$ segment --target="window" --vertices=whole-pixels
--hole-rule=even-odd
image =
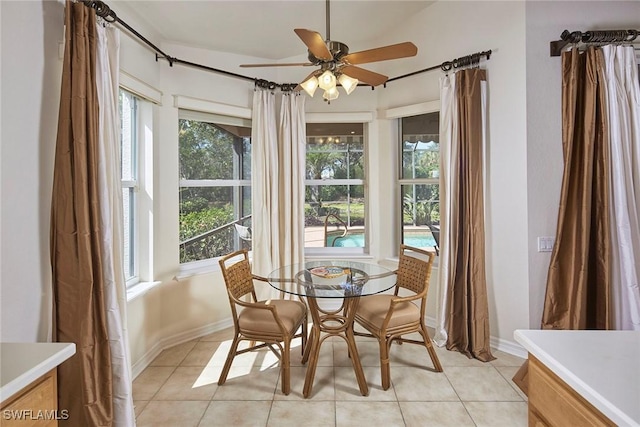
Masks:
[[[180,263],[185,263],[219,257],[242,247],[251,248],[250,235],[241,231],[243,227],[251,227],[251,125],[249,120],[180,110],[179,117],[179,214]]]
[[[307,123],[305,217],[305,248],[366,248],[366,206],[365,187],[366,179],[365,156],[364,127],[362,123]]]
[[[139,128],[138,109],[140,99],[129,92],[120,89],[119,96],[119,105],[121,133],[121,172],[123,211],[123,264],[127,284],[134,282],[138,274],[138,258],[137,254],[138,242],[138,222],[137,218],[138,202],[138,143],[140,132]]]
[[[410,117],[405,117],[400,120],[400,175],[399,180],[402,211],[401,242],[414,247],[426,248],[438,246],[440,217],[439,188],[440,157],[439,148],[439,112],[434,112]]]

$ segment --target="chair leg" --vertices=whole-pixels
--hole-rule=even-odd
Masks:
[[[221,373],[218,381],[218,385],[223,385],[226,381],[232,362],[236,354],[237,349],[239,342],[239,336],[237,333],[234,338],[227,357],[225,364]]]
[[[381,370],[381,374],[382,386],[383,390],[387,390],[390,386],[390,374],[389,353],[390,341],[387,340],[386,336],[379,337],[380,360]]]
[[[309,359],[312,345],[314,341],[314,336],[315,332],[314,328],[311,328],[307,341],[307,342],[303,351],[302,364],[306,364]]]
[[[438,357],[434,347],[433,346],[431,339],[424,325],[422,325],[419,331],[423,338],[425,347],[426,347],[435,369],[438,372],[443,372],[443,369],[441,365]]]
[[[290,392],[290,350],[291,344],[289,339],[284,339],[284,347],[282,352],[281,365],[282,373],[281,378],[282,386],[281,384],[282,393],[287,396]]]
[[[302,340],[301,353],[304,359],[305,349],[308,343],[307,338],[307,333],[308,328],[307,321],[307,316],[305,315],[302,326]]]

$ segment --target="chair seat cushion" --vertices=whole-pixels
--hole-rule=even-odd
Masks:
[[[245,308],[238,314],[238,321],[240,329],[247,332],[260,333],[281,334],[282,332],[270,311],[259,309]],[[267,304],[275,306],[277,313],[286,329],[286,333],[290,335],[298,328],[306,312],[306,305],[300,301],[275,299],[266,301],[259,301],[258,304]]]
[[[356,315],[356,318],[360,318],[370,324],[380,329],[384,321],[390,308],[391,301],[394,296],[385,294],[373,295],[360,298]],[[414,322],[419,321],[420,315],[420,310],[413,302],[404,302],[396,305],[393,315],[387,328],[392,328]]]

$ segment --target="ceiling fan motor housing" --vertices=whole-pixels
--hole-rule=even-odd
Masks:
[[[309,51],[308,57],[309,61],[315,64],[330,63],[336,64],[343,57],[349,53],[349,49],[347,45],[343,43],[336,41],[327,40],[325,42],[327,46],[333,57],[333,59],[329,61],[325,61],[316,57]]]

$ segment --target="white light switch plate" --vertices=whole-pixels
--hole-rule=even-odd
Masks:
[[[555,237],[538,237],[538,252],[552,252],[553,250],[554,245],[555,241]]]

